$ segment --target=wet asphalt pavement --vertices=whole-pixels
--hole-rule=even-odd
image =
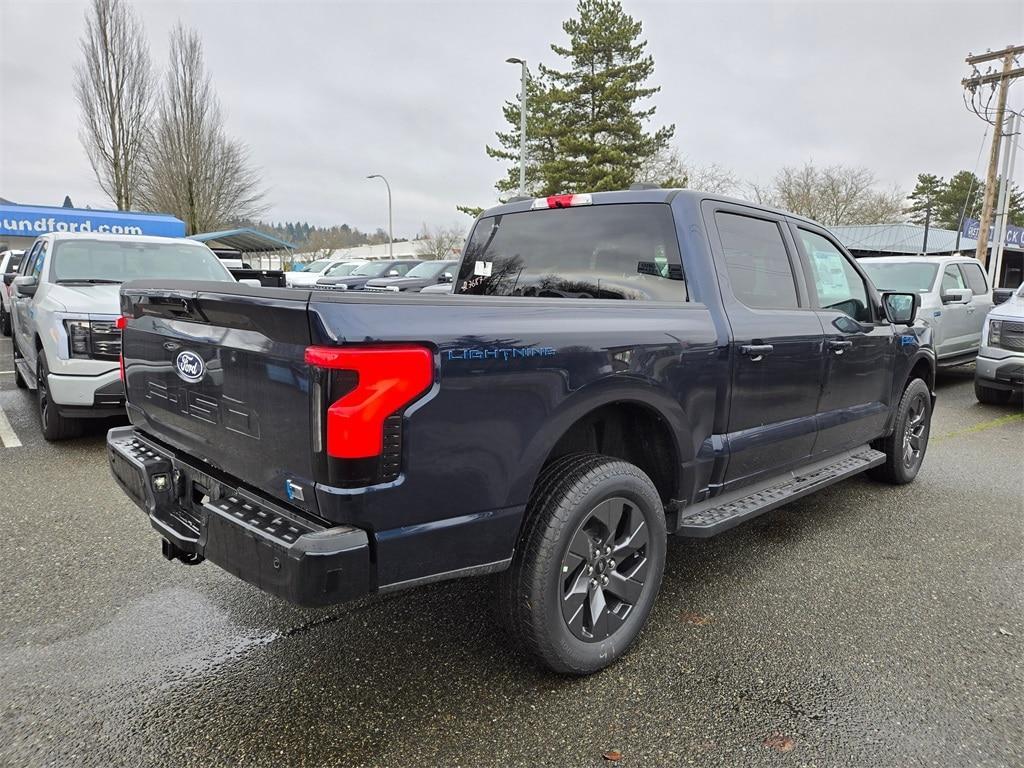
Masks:
[[[491,584],[485,580],[451,582],[320,611],[293,609],[207,564],[192,568],[163,561],[155,532],[115,486],[105,465],[102,424],[82,439],[56,446],[43,443],[30,396],[15,389],[11,374],[0,373],[0,404],[24,446],[0,449],[0,562],[0,766],[502,765],[600,766],[606,751],[619,750],[622,766],[731,765],[902,766],[1024,766],[1024,427],[1020,403],[1000,409],[975,403],[969,368],[942,375],[930,446],[923,471],[913,485],[896,489],[857,477],[705,542],[672,541],[664,586],[650,624],[630,654],[609,670],[587,679],[561,679],[536,668],[503,640],[490,617]],[[10,340],[0,340],[0,371],[10,371]]]

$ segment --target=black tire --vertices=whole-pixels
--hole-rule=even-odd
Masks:
[[[987,386],[975,379],[974,388],[976,399],[981,403],[989,405],[1004,405],[1008,404],[1013,393],[1009,390],[1003,390]]]
[[[12,339],[14,366],[14,376],[16,387],[20,389],[27,389],[27,383],[21,374],[18,367],[17,361],[23,357],[20,355],[16,339]]]
[[[12,333],[12,329],[10,317],[3,307],[2,302],[0,302],[0,334],[6,337],[11,337]]]
[[[658,492],[644,471],[624,461],[594,454],[575,454],[555,460],[542,471],[526,509],[526,521],[511,568],[499,578],[499,602],[503,620],[513,638],[547,667],[559,673],[581,675],[597,672],[625,654],[647,621],[659,589],[665,565],[666,534],[664,510]]]
[[[50,399],[47,376],[49,372],[45,356],[42,350],[39,349],[37,363],[37,398],[38,410],[44,439],[48,441],[59,441],[79,436],[82,432],[82,423],[79,419],[66,418],[60,415],[55,404]]]
[[[887,483],[899,485],[910,483],[915,479],[923,462],[927,448],[932,410],[931,393],[926,383],[920,379],[912,379],[906,387],[899,402],[893,432],[873,446],[886,454],[886,462],[868,471],[871,476]]]

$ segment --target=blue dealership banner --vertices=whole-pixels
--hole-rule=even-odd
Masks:
[[[121,211],[98,210],[18,205],[0,205],[0,236],[32,237],[51,232],[88,232],[106,234],[129,234],[180,237],[185,236],[185,224],[171,215]]]
[[[1024,227],[1008,225],[1004,245],[1019,247],[1024,247]],[[977,240],[980,232],[980,221],[973,219],[965,219],[963,225],[961,232],[965,237]],[[989,229],[989,241],[994,237],[994,223]]]

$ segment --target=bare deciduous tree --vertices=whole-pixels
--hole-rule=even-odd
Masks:
[[[226,136],[222,112],[204,64],[201,41],[195,32],[180,25],[171,34],[170,60],[164,88],[158,103],[151,145],[148,153],[141,198],[148,208],[174,214],[184,221],[188,235],[211,230],[242,220],[256,218],[265,210],[258,172],[251,166],[245,144]]]
[[[75,67],[75,94],[81,110],[80,138],[100,186],[119,210],[128,210],[135,202],[142,172],[142,156],[152,113],[155,80],[143,29],[133,10],[121,0],[93,0],[91,13],[87,13],[85,33],[80,42],[83,58]]]
[[[903,217],[903,194],[895,187],[890,190],[879,190],[873,172],[866,168],[837,165],[820,168],[808,161],[801,167],[785,167],[780,170],[769,187],[761,187],[755,184],[748,187],[757,202],[775,205],[791,212],[808,217],[828,226],[899,222]]]
[[[667,146],[645,160],[637,176],[636,181],[654,183],[667,188],[676,187],[687,188],[717,194],[731,194],[738,188],[739,182],[736,176],[728,169],[716,163],[698,165],[690,162],[681,156],[677,148],[671,146]]]
[[[440,227],[432,230],[425,223],[417,239],[416,251],[418,255],[425,259],[434,259],[439,260],[456,258],[460,252],[465,239],[465,231],[457,227]]]

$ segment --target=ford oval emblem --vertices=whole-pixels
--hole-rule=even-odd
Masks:
[[[205,365],[201,357],[197,353],[186,350],[178,354],[175,361],[175,366],[178,376],[187,382],[193,383],[201,381],[205,373]]]

